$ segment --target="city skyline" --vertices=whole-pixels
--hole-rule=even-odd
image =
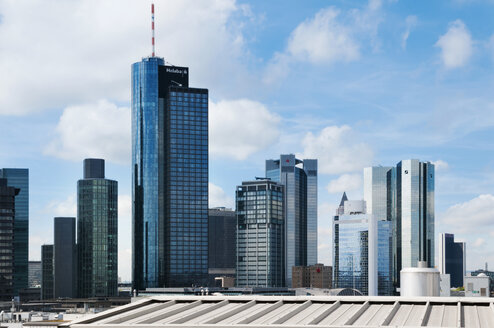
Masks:
[[[494,99],[492,95],[494,51],[494,23],[489,19],[494,13],[494,6],[489,2],[458,0],[445,4],[408,4],[401,1],[373,1],[359,3],[314,1],[310,4],[250,1],[193,4],[189,2],[156,2],[156,48],[158,56],[175,65],[186,66],[193,72],[191,85],[208,88],[210,113],[209,206],[233,207],[235,185],[262,172],[264,159],[292,152],[299,158],[318,158],[318,261],[330,266],[331,218],[343,191],[351,192],[353,200],[362,198],[362,168],[378,164],[391,165],[404,158],[419,158],[436,164],[436,238],[440,232],[450,232],[468,243],[467,271],[482,268],[484,262],[494,263],[494,256],[488,252],[494,245],[491,237],[494,175],[491,140],[494,128]],[[10,46],[1,49],[0,66],[7,73],[0,83],[0,140],[1,168],[29,168],[30,190],[29,260],[40,260],[41,244],[53,244],[50,220],[56,216],[76,216],[76,182],[80,177],[80,163],[85,157],[105,158],[110,179],[119,181],[119,276],[130,281],[131,246],[130,241],[131,213],[130,64],[151,54],[149,1],[129,1],[124,4],[74,1],[63,5],[64,14],[34,2],[0,1],[0,34]],[[461,221],[467,216],[474,224],[465,227]],[[32,63],[28,71],[18,62]]]

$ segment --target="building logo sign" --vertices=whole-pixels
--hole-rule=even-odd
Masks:
[[[166,67],[166,72],[169,73],[182,74],[186,75],[187,73],[187,69],[176,68],[170,67]]]

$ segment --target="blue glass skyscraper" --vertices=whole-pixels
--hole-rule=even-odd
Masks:
[[[291,287],[292,275],[292,266],[304,266],[315,265],[317,262],[317,159],[309,159],[299,160],[292,154],[288,155],[281,155],[279,160],[266,160],[266,177],[283,185],[285,191],[284,196],[285,238],[285,247],[284,251],[285,261],[285,281],[286,285]]]
[[[132,141],[133,203],[133,288],[140,290],[149,287],[178,287],[206,284],[208,268],[208,89],[188,88],[188,67],[166,66],[162,58],[148,57],[132,65]]]
[[[13,287],[14,295],[18,295],[18,291],[24,288],[28,288],[28,262],[29,240],[29,169],[11,168],[4,168],[0,170],[0,178],[4,178],[7,179],[7,185],[12,187],[19,188],[20,192],[15,199],[14,239],[14,276]]]
[[[402,268],[417,267],[418,260],[427,262],[429,267],[434,267],[434,182],[435,176],[433,163],[427,162],[421,162],[416,159],[402,160],[395,167],[370,167],[364,169],[364,198],[367,203],[367,213],[372,214],[378,222],[385,221],[391,222],[392,241],[391,252],[391,264],[394,288],[400,287],[400,272]],[[379,266],[384,265],[384,254],[380,254]],[[378,243],[386,243],[383,238]],[[384,237],[381,232],[380,239]]]
[[[396,171],[393,167],[388,167],[379,166],[364,168],[364,199],[366,203],[366,211],[368,215],[372,215],[377,222],[378,234],[377,238],[378,246],[377,269],[378,267],[378,295],[386,296],[387,295],[393,295],[393,224],[396,211],[395,206],[393,202],[395,189],[391,182],[396,180],[391,179],[392,173]]]
[[[365,214],[365,201],[353,201],[345,200],[346,195],[344,194],[339,207],[333,219],[333,288],[347,288],[356,289],[366,295],[373,296],[377,294],[378,270],[378,232],[379,227],[376,221],[371,214]]]

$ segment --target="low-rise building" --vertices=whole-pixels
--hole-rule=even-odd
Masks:
[[[322,264],[317,264],[310,266],[294,266],[292,269],[292,288],[301,288],[305,287],[314,288],[331,288],[332,282],[332,266],[325,266]]]
[[[483,273],[478,274],[480,275],[474,276],[464,276],[465,290],[465,297],[489,297],[490,293],[490,278]]]

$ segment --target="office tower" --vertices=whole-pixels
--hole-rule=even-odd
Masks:
[[[118,295],[118,185],[117,181],[105,179],[105,163],[103,159],[84,159],[83,179],[79,180],[77,185],[78,193],[77,248],[78,256],[78,297],[86,298],[93,297],[109,297]]]
[[[76,231],[75,225],[76,221],[74,217],[54,217],[54,246],[53,250],[54,266],[54,298],[74,298],[77,294],[77,260],[75,229]]]
[[[253,287],[257,286],[268,287],[285,287],[284,244],[283,185],[270,180],[260,180],[243,182],[241,186],[237,186],[236,193],[237,233],[237,246],[236,285],[240,287]]]
[[[366,206],[365,201],[343,200],[343,215],[338,209],[333,219],[333,284],[334,288],[349,288],[356,289],[366,295],[372,296],[377,295],[378,290],[377,285],[377,228],[378,230],[377,222],[371,214],[366,214]]]
[[[292,268],[292,288],[321,288],[328,289],[332,288],[332,266],[325,266],[322,264],[317,264],[310,266],[297,266]]]
[[[54,245],[42,245],[41,248],[42,277],[41,280],[41,300],[54,299]]]
[[[434,267],[434,165],[429,162],[421,162],[415,159],[401,161],[397,164],[396,177],[397,202],[396,221],[396,236],[398,237],[397,250],[402,255],[398,259],[398,268],[417,267],[418,261],[426,261],[429,267]]]
[[[454,238],[454,234],[444,233],[440,233],[439,250],[439,261],[438,266],[441,274],[450,274],[450,279],[451,287],[464,287],[463,279],[466,275],[466,242],[455,242]]]
[[[16,196],[15,205],[14,234],[14,279],[13,283],[14,287],[14,294],[17,295],[19,290],[28,287],[28,261],[29,239],[29,169],[8,168],[0,169],[0,178],[4,178],[7,179],[7,185],[13,187],[20,189],[20,193]]]
[[[313,159],[308,159],[300,160],[295,158],[294,154],[288,155],[281,155],[279,160],[266,160],[266,177],[285,186],[284,201],[285,233],[286,247],[284,251],[285,260],[285,279],[287,286],[291,286],[292,272],[292,266],[302,266],[313,265],[317,263],[317,160]]]
[[[20,192],[19,188],[8,185],[8,180],[0,177],[0,301],[11,301],[14,295],[14,253],[15,215],[16,197]]]
[[[188,67],[166,66],[164,59],[152,56],[132,65],[132,138],[133,256],[133,289],[141,290],[150,287],[184,287],[194,285],[206,285],[208,276],[208,89],[189,88]]]
[[[236,227],[237,223],[235,211],[222,207],[209,209],[209,214],[208,229],[209,233],[208,240],[208,259],[209,285],[211,286],[215,285],[215,278],[227,276],[235,277],[236,257]]]
[[[41,286],[42,272],[42,270],[41,261],[29,261],[28,264],[28,284],[29,288],[36,288]]]
[[[400,161],[395,167],[370,167],[364,169],[364,199],[367,203],[367,209],[379,222],[388,220],[390,226],[392,238],[391,257],[391,270],[393,278],[393,288],[400,287],[400,272],[403,267],[417,267],[418,261],[426,261],[429,267],[434,267],[434,165],[429,162],[421,162],[415,159]],[[379,269],[381,277],[385,277],[386,265],[384,260],[383,248],[379,246]],[[380,231],[380,244],[384,243],[384,232]]]
[[[364,168],[364,200],[366,203],[366,213],[371,216],[377,221],[378,229],[378,294],[383,296],[392,295],[394,290],[393,285],[393,224],[396,211],[396,207],[394,194],[396,189],[394,183],[393,174],[396,175],[396,169],[392,167],[385,167],[380,166]]]

